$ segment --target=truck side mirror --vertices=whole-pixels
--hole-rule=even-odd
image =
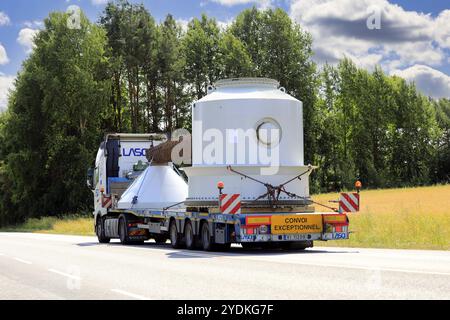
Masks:
[[[87,171],[87,185],[92,191],[94,188],[94,180],[93,182],[94,176],[94,170],[93,168],[89,168]]]

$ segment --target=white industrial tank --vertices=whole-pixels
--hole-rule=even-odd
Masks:
[[[304,165],[303,144],[303,126],[302,103],[285,92],[276,80],[256,78],[221,80],[208,89],[208,94],[193,104],[192,113],[192,151],[193,157],[192,166],[184,169],[189,179],[189,189],[188,204],[207,204],[216,200],[218,196],[217,182],[221,181],[225,183],[224,193],[239,193],[244,203],[255,204],[260,196],[267,192],[267,186],[252,179],[274,186],[278,186],[303,173],[302,179],[295,179],[283,187],[290,195],[284,192],[279,195],[279,200],[287,204],[302,203],[309,195],[308,185],[309,167]],[[229,171],[228,166],[237,172]],[[268,198],[262,198],[258,201],[264,201]]]

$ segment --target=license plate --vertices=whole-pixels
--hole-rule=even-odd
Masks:
[[[318,233],[322,232],[323,227],[321,215],[309,214],[311,215],[273,215],[271,218],[271,234],[295,234],[314,233]]]
[[[293,235],[283,235],[283,240],[288,241],[295,241],[308,240],[306,234],[295,234]]]

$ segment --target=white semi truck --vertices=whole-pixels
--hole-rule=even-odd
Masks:
[[[152,157],[158,154],[159,148],[172,142],[165,135],[153,134],[111,134],[106,136],[98,151],[94,169],[89,170],[88,183],[94,194],[94,216],[96,234],[100,243],[106,243],[115,238],[119,238],[122,244],[141,243],[152,238],[158,243],[164,243],[169,240],[174,248],[213,250],[227,248],[233,243],[239,243],[246,248],[260,247],[265,248],[303,249],[313,246],[313,241],[349,239],[349,221],[345,212],[317,212],[309,195],[309,175],[314,167],[303,164],[303,132],[302,103],[285,92],[275,80],[247,78],[223,80],[208,88],[208,95],[192,104],[192,161],[190,166],[182,168],[184,175],[172,164],[165,151],[166,156]],[[154,150],[151,157],[147,154],[148,150]],[[264,156],[256,157],[254,152]]]

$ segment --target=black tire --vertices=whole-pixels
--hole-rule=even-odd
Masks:
[[[231,243],[226,243],[224,244],[215,244],[215,247],[218,249],[216,250],[223,251],[229,251],[231,247]]]
[[[260,245],[262,250],[271,250],[278,249],[280,248],[280,244],[276,242],[264,242],[266,243],[261,243],[261,245]]]
[[[125,215],[124,216],[123,214],[119,216],[118,231],[120,241],[122,245],[126,245],[131,243],[130,242],[128,235],[127,219]]]
[[[168,239],[166,235],[156,235],[154,238],[154,239],[157,245],[158,244],[164,244],[166,243]]]
[[[171,221],[169,228],[169,233],[170,239],[172,246],[174,249],[178,249],[182,247],[181,240],[182,240],[180,235],[177,229],[176,222],[174,219],[173,221]]]
[[[284,250],[294,250],[301,251],[305,250],[305,249],[313,246],[313,245],[312,241],[300,241],[296,242],[285,242],[281,243],[281,248]]]
[[[184,237],[185,237],[186,248],[189,250],[194,250],[196,247],[196,241],[195,237],[194,232],[191,221],[187,221],[185,225]]]
[[[97,220],[95,228],[96,229],[96,233],[99,243],[103,244],[108,243],[109,243],[111,239],[105,236],[104,223],[104,219],[100,217]]]
[[[202,249],[205,251],[210,251],[214,250],[214,246],[211,240],[211,234],[209,226],[207,222],[205,222],[202,224],[201,231],[201,241]]]
[[[260,244],[256,243],[248,242],[244,243],[241,243],[241,247],[242,245],[243,249],[248,250],[253,250],[259,248],[260,248]]]

